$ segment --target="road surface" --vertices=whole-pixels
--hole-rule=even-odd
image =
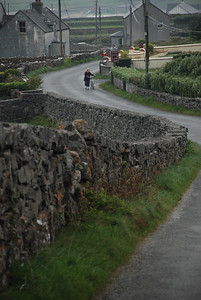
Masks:
[[[198,177],[184,196],[180,203],[168,217],[165,223],[161,225],[158,229],[143,242],[137,254],[134,254],[129,264],[121,268],[114,277],[113,282],[95,299],[120,300],[201,300],[201,172]],[[43,77],[43,88],[44,92],[53,92],[60,95],[101,105],[142,113],[162,116],[178,124],[188,128],[188,138],[196,142],[201,146],[201,118],[182,115],[164,112],[133,103],[116,96],[110,94],[96,86],[94,91],[89,91],[84,89],[83,75],[86,67],[90,67],[92,73],[98,71],[98,63],[94,62],[87,64],[81,65],[68,69],[45,74]]]

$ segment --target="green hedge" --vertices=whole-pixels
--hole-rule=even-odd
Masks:
[[[142,88],[146,88],[154,90],[160,92],[166,92],[172,94],[188,97],[201,97],[201,66],[199,65],[200,61],[201,55],[191,55],[195,58],[194,63],[194,69],[193,66],[193,59],[190,55],[186,55],[175,60],[174,65],[172,62],[167,64],[162,70],[150,73],[147,75],[133,68],[122,68],[120,67],[112,68],[112,72],[115,77],[122,78],[126,81],[134,84]],[[184,76],[184,74],[189,74],[192,76]],[[180,71],[182,75],[176,75]],[[196,73],[197,77],[194,77]],[[190,58],[189,60],[186,58]]]
[[[201,76],[198,77],[194,79],[192,78],[186,77],[172,76],[168,74],[157,73],[153,73],[150,77],[150,88],[157,91],[161,92],[165,92],[182,96],[189,97],[201,97]]]
[[[0,96],[10,95],[10,93],[11,89],[28,90],[28,83],[24,82],[13,82],[11,83],[0,83]]]
[[[119,59],[119,60],[116,64],[116,66],[123,67],[125,67],[130,68],[131,66],[131,58],[121,58],[123,59]]]
[[[161,73],[167,73],[171,75],[182,76],[193,78],[198,78],[196,77],[201,76],[201,53],[193,53],[189,54],[182,54],[175,57],[173,59],[171,62],[167,63],[161,71]]]

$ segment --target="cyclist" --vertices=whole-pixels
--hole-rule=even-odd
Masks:
[[[84,74],[85,88],[86,90],[87,88],[89,91],[90,86],[89,88],[90,82],[90,80],[91,76],[95,76],[95,74],[91,73],[89,68],[87,68]]]

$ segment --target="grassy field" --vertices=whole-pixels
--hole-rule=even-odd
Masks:
[[[0,292],[0,300],[38,300],[53,299],[61,300],[65,299],[72,300],[90,300],[108,281],[117,267],[128,261],[130,255],[138,249],[140,243],[150,232],[154,231],[161,222],[163,222],[167,215],[178,203],[182,196],[198,173],[201,167],[201,150],[195,143],[189,142],[185,156],[176,164],[168,168],[150,184],[144,187],[142,192],[129,198],[122,199],[113,195],[106,195],[103,190],[97,194],[89,193],[85,202],[85,209],[82,215],[75,222],[64,229],[58,236],[54,244],[39,252],[26,263],[17,263],[12,267],[11,272],[10,287]]]

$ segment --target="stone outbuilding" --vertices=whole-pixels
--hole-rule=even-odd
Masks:
[[[59,17],[47,7],[43,7],[43,3],[39,0],[32,3],[32,9],[20,10],[13,16],[7,16],[2,4],[0,6],[0,57],[30,57],[45,56],[60,55],[61,51],[60,42]],[[63,55],[70,55],[70,29],[68,25],[61,20]]]

